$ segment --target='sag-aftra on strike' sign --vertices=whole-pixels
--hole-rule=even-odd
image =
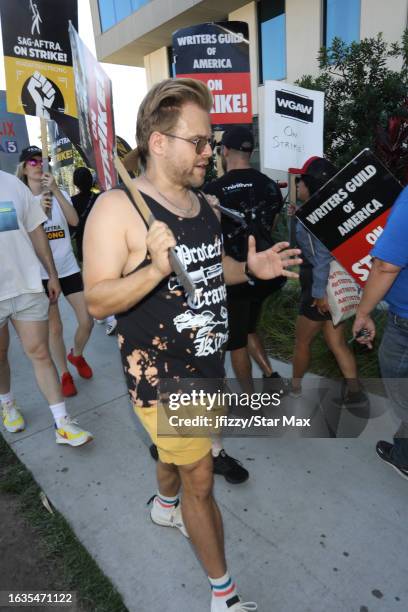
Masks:
[[[265,81],[264,90],[263,118],[264,132],[264,166],[273,170],[287,171],[289,167],[302,167],[305,160],[312,156],[323,156],[323,134],[324,94],[278,81]]]
[[[310,198],[299,210],[296,215],[300,222],[327,247],[338,261],[362,287],[367,279],[371,266],[370,251],[384,228],[391,208],[402,188],[396,179],[369,149],[365,149]]]

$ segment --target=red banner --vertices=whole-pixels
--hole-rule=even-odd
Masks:
[[[214,105],[211,111],[211,120],[214,125],[237,124],[248,124],[252,122],[251,92],[250,73],[194,73],[192,74],[179,74],[177,78],[192,78],[203,81],[209,88],[212,93],[214,101]]]
[[[75,83],[78,112],[81,145],[90,164],[95,169],[102,190],[108,190],[116,184],[117,178],[113,160],[116,144],[112,100],[112,89],[110,80],[98,62],[84,44],[71,24],[69,30],[75,74]]]

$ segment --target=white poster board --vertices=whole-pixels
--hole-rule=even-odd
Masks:
[[[280,81],[265,81],[264,88],[264,166],[269,169],[287,171],[289,167],[302,167],[304,162],[311,156],[323,156],[323,129],[324,107],[324,93],[303,88]]]

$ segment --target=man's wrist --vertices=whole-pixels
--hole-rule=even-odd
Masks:
[[[248,283],[249,282],[253,284],[255,282],[256,278],[256,276],[250,271],[249,267],[248,262],[245,262],[244,269],[244,273],[248,279]]]

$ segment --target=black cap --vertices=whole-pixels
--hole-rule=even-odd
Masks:
[[[37,156],[42,156],[42,151],[39,147],[35,146],[30,146],[24,149],[23,149],[20,155],[19,161],[24,162],[29,160]]]
[[[323,185],[338,172],[337,168],[328,160],[324,158],[316,156],[311,157],[304,163],[302,168],[289,168],[288,173],[311,177]]]
[[[252,132],[247,128],[243,126],[235,126],[230,128],[224,132],[222,137],[221,144],[228,148],[249,153],[253,151],[254,147],[254,140]]]

